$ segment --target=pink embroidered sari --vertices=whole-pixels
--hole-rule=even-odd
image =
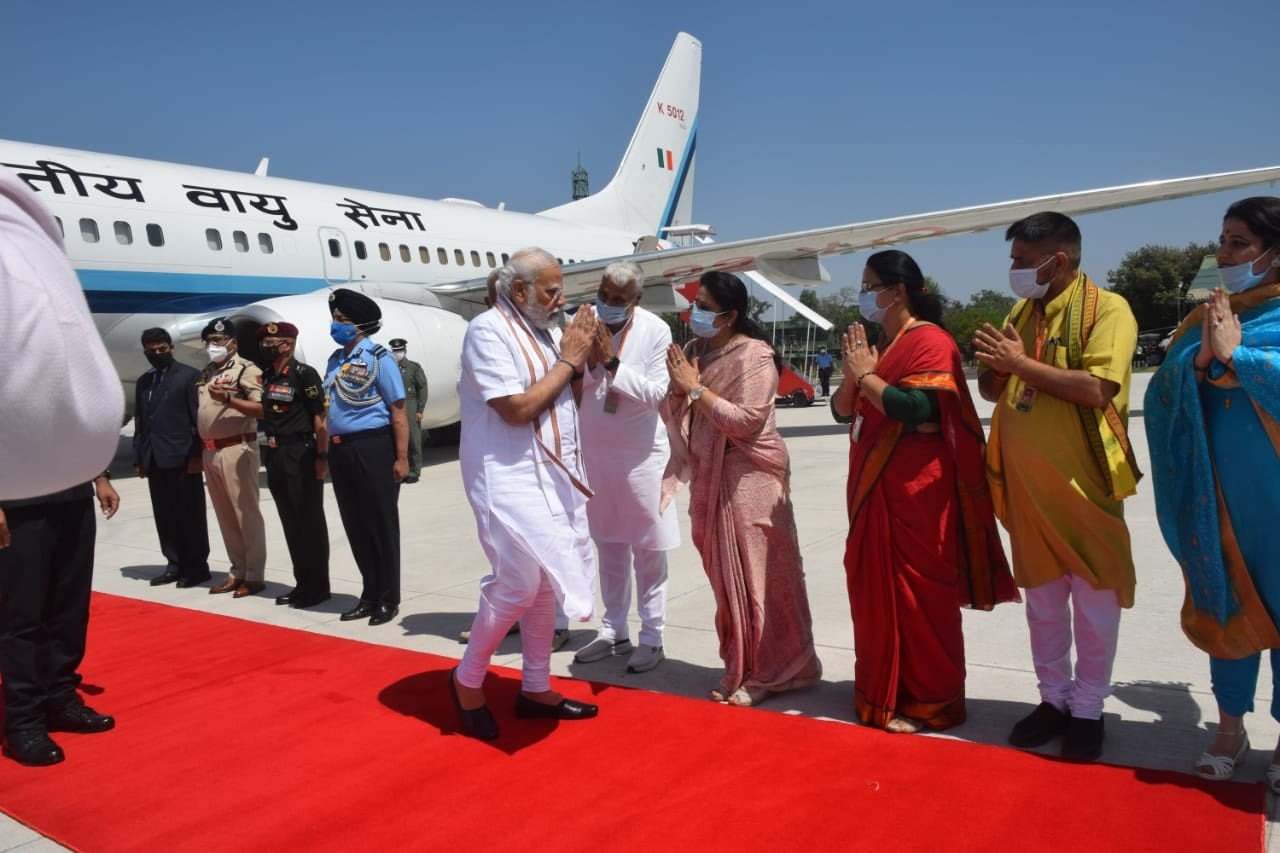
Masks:
[[[774,403],[778,375],[768,343],[743,337],[712,351],[700,340],[685,348],[689,359],[698,358],[703,385],[719,397],[709,417],[701,407],[691,410],[688,398],[679,398],[672,404],[672,465],[667,470],[690,482],[692,535],[717,600],[715,622],[726,672],[720,686],[726,696],[741,688],[774,692],[812,685],[821,677],[821,665],[814,648],[810,612],[789,489],[789,459],[784,441],[776,430]],[[664,490],[669,498],[672,482]]]

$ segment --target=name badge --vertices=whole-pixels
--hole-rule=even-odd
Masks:
[[[604,413],[613,414],[617,412],[619,400],[619,394],[611,388],[606,394],[603,406]]]
[[[291,402],[295,392],[293,387],[289,385],[277,384],[273,383],[266,388],[266,395],[269,400],[276,402]]]
[[[860,432],[863,424],[863,415],[859,413],[854,420],[851,433],[852,441],[856,443],[859,441]]]
[[[1038,393],[1036,388],[1027,384],[1023,389],[1015,406],[1016,409],[1021,412],[1030,412]]]

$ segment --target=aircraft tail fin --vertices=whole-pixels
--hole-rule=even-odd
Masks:
[[[689,223],[691,219],[702,45],[686,32],[678,34],[615,175],[604,189],[588,197],[540,212],[544,215],[572,222],[628,231],[638,236],[661,234],[660,229],[672,225]]]

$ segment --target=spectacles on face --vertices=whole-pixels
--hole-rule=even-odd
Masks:
[[[221,335],[210,335],[205,340],[206,344],[224,345],[230,342],[231,338]]]
[[[269,349],[278,347],[287,343],[287,340],[283,339],[278,339],[264,338],[261,342],[261,346]]]
[[[866,293],[877,292],[886,289],[892,285],[883,284],[883,283],[877,284],[863,283],[860,291]]]

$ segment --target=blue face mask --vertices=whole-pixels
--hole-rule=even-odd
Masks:
[[[344,346],[354,341],[358,336],[359,332],[354,324],[346,323],[340,323],[335,321],[331,323],[331,337],[337,343]]]
[[[714,324],[715,318],[729,312],[715,313],[695,306],[691,310],[689,324],[693,334],[701,338],[712,338],[720,331]]]
[[[597,298],[595,305],[596,314],[600,321],[609,326],[620,325],[626,322],[628,318],[630,310],[628,306],[618,307],[607,305]]]
[[[874,291],[860,291],[858,295],[859,310],[863,317],[869,321],[875,323],[881,322],[888,307],[881,307],[877,305],[877,298],[880,291],[876,290]]]
[[[1264,267],[1260,273],[1254,273],[1253,267],[1267,252],[1252,261],[1232,266],[1219,268],[1219,273],[1223,287],[1233,293],[1242,293],[1258,285],[1267,275],[1271,267],[1276,264],[1276,259]],[[1273,247],[1269,252],[1276,251]]]

